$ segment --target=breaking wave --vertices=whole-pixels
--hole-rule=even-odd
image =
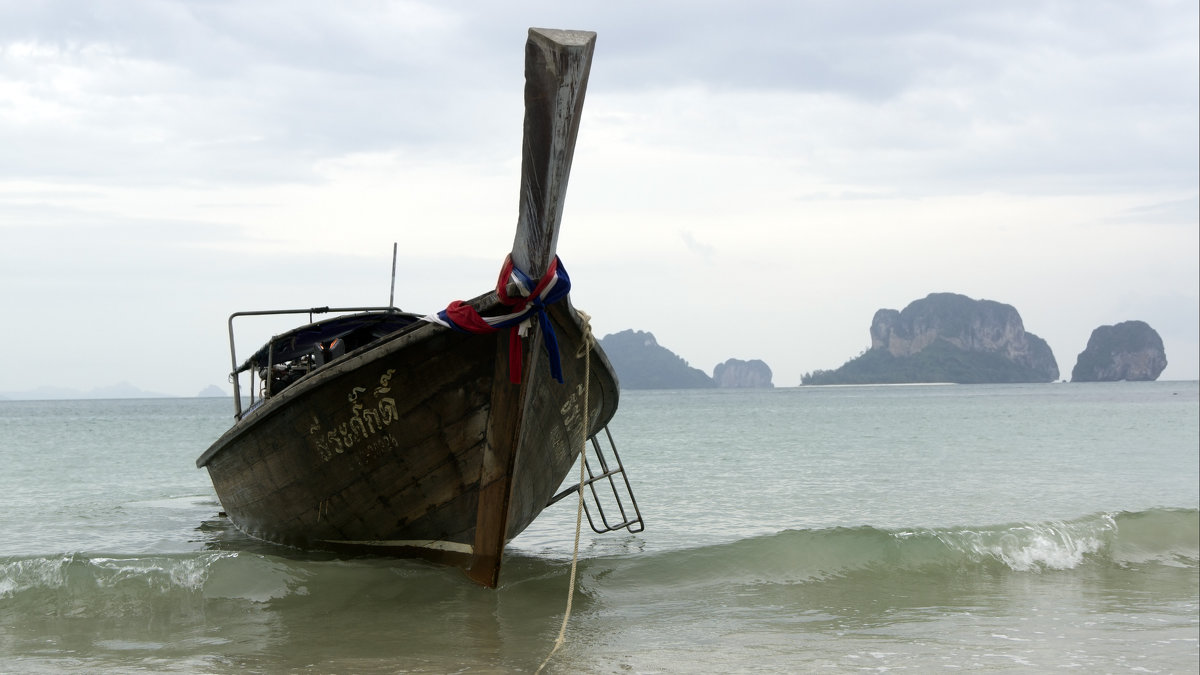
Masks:
[[[222,552],[141,557],[114,557],[76,553],[52,557],[0,558],[0,616],[49,616],[82,619],[148,613],[186,614],[192,611],[201,611],[205,601],[224,598],[252,602],[263,602],[292,593],[299,584],[296,572],[263,556]]]
[[[687,578],[701,583],[724,580],[736,582],[809,583],[862,575],[943,576],[947,574],[1038,573],[1099,568],[1118,568],[1132,571],[1149,566],[1197,568],[1200,560],[1200,512],[1194,509],[1154,509],[1146,511],[1096,514],[1072,520],[1017,523],[978,527],[883,529],[868,526],[786,531],[715,545],[648,555],[628,554],[609,561],[609,574],[630,575],[644,582],[681,582]]]
[[[1157,509],[1145,511],[1098,514],[1073,520],[972,527],[915,529],[883,529],[868,527],[793,530],[691,549],[624,554],[581,561],[599,588],[612,575],[640,585],[652,583],[678,587],[691,583],[752,582],[807,584],[864,575],[943,576],[947,574],[1042,573],[1103,567],[1135,571],[1153,566],[1197,569],[1200,558],[1200,512],[1194,509]],[[78,553],[54,556],[0,557],[0,622],[39,617],[101,618],[107,616],[201,616],[215,604],[261,606],[291,597],[390,588],[387,594],[399,598],[411,594],[458,594],[471,585],[457,573],[415,562],[383,559],[299,560],[245,551],[209,551],[155,556],[105,556]],[[558,576],[560,562],[517,554],[506,565],[506,587]]]

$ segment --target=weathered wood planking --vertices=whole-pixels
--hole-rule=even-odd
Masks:
[[[536,327],[522,343],[524,367],[520,384],[509,382],[508,332],[470,336],[425,323],[416,323],[363,347],[297,381],[246,414],[196,461],[207,467],[226,512],[240,529],[262,539],[292,546],[415,556],[462,567],[471,579],[493,588],[498,582],[504,546],[540,514],[577,458],[585,438],[601,430],[616,412],[618,388],[614,372],[598,346],[591,344],[591,369],[576,355],[586,338],[577,314],[565,299],[547,310],[559,340],[565,384],[554,382],[544,361],[544,337]],[[512,254],[516,267],[536,278],[544,275],[553,256],[596,34],[531,28],[526,46],[525,116],[519,218]],[[505,313],[494,292],[470,301],[483,314]],[[587,411],[582,404],[585,377],[591,385]]]
[[[519,218],[512,251],[514,265],[532,278],[540,278],[546,271],[556,251],[558,233],[589,74],[596,36],[594,32],[531,28],[526,45],[525,90],[525,109]]]
[[[583,337],[576,314],[565,302],[549,309],[563,349],[564,385],[551,380],[547,367],[525,370],[528,383],[521,434],[511,424],[518,398],[507,399],[494,393],[514,386],[508,380],[505,335],[477,336],[457,334],[429,325],[403,331],[292,386],[245,417],[253,432],[235,426],[215,443],[205,462],[227,513],[240,529],[261,539],[297,547],[422,557],[463,567],[471,578],[490,587],[497,583],[503,546],[532,522],[552,496],[577,457],[582,439],[602,429],[615,411],[619,393],[611,368],[598,348],[591,353],[589,415],[583,416],[580,401],[586,367],[573,351]],[[385,399],[414,387],[423,393],[369,433],[345,437],[343,430],[370,407],[391,406]],[[475,356],[467,360],[447,359],[450,352]],[[342,441],[335,447],[328,444],[331,429]],[[382,379],[392,391],[376,394]],[[425,549],[411,542],[438,542]]]

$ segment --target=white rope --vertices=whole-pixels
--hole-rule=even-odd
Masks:
[[[566,605],[561,627],[552,649],[535,672],[540,674],[552,657],[565,642],[565,635],[571,613],[576,582],[581,525],[584,508],[584,489],[586,481],[586,459],[590,413],[589,397],[590,383],[590,354],[595,342],[590,328],[590,316],[582,311],[576,310],[581,320],[583,335],[582,343],[575,356],[585,358],[583,405],[583,440],[579,459],[580,473],[574,543]]]

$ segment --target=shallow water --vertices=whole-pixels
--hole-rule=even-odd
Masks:
[[[548,672],[764,672],[953,669],[1196,672],[1200,651],[1200,385],[1163,383],[811,388],[747,391],[625,392],[612,429],[646,519],[645,533],[583,535],[578,588],[566,643],[550,662]],[[233,420],[229,400],[165,399],[133,401],[8,401],[0,409],[0,672],[533,672],[552,647],[565,605],[575,514],[571,498],[551,508],[509,547],[499,590],[477,589],[458,572],[417,562],[309,554],[255,542],[230,527],[196,458]]]

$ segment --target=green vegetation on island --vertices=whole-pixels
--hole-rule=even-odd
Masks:
[[[1072,382],[1123,381],[1154,381],[1168,365],[1162,340],[1158,333],[1145,322],[1133,320],[1111,325],[1100,326],[1093,331],[1083,352],[1079,355],[1071,377]]]
[[[1000,354],[981,352],[969,352],[959,348],[940,338],[912,356],[895,356],[886,350],[869,350],[835,370],[817,370],[802,376],[802,385],[861,384],[954,383],[967,384],[992,383],[1045,382],[1054,380],[1044,373],[1023,365],[1015,364]]]
[[[651,333],[631,329],[605,336],[599,341],[616,372],[622,389],[666,389],[711,388],[716,386],[715,381],[702,371],[688,365],[686,361],[669,350],[659,345]]]
[[[1059,371],[1050,347],[1042,338],[1025,331],[1021,318],[1012,306],[989,300],[976,300],[954,293],[936,293],[911,303],[903,310],[881,309],[876,313],[871,326],[872,347],[836,370],[818,370],[802,376],[803,385],[853,384],[1050,382],[1058,379]]]

